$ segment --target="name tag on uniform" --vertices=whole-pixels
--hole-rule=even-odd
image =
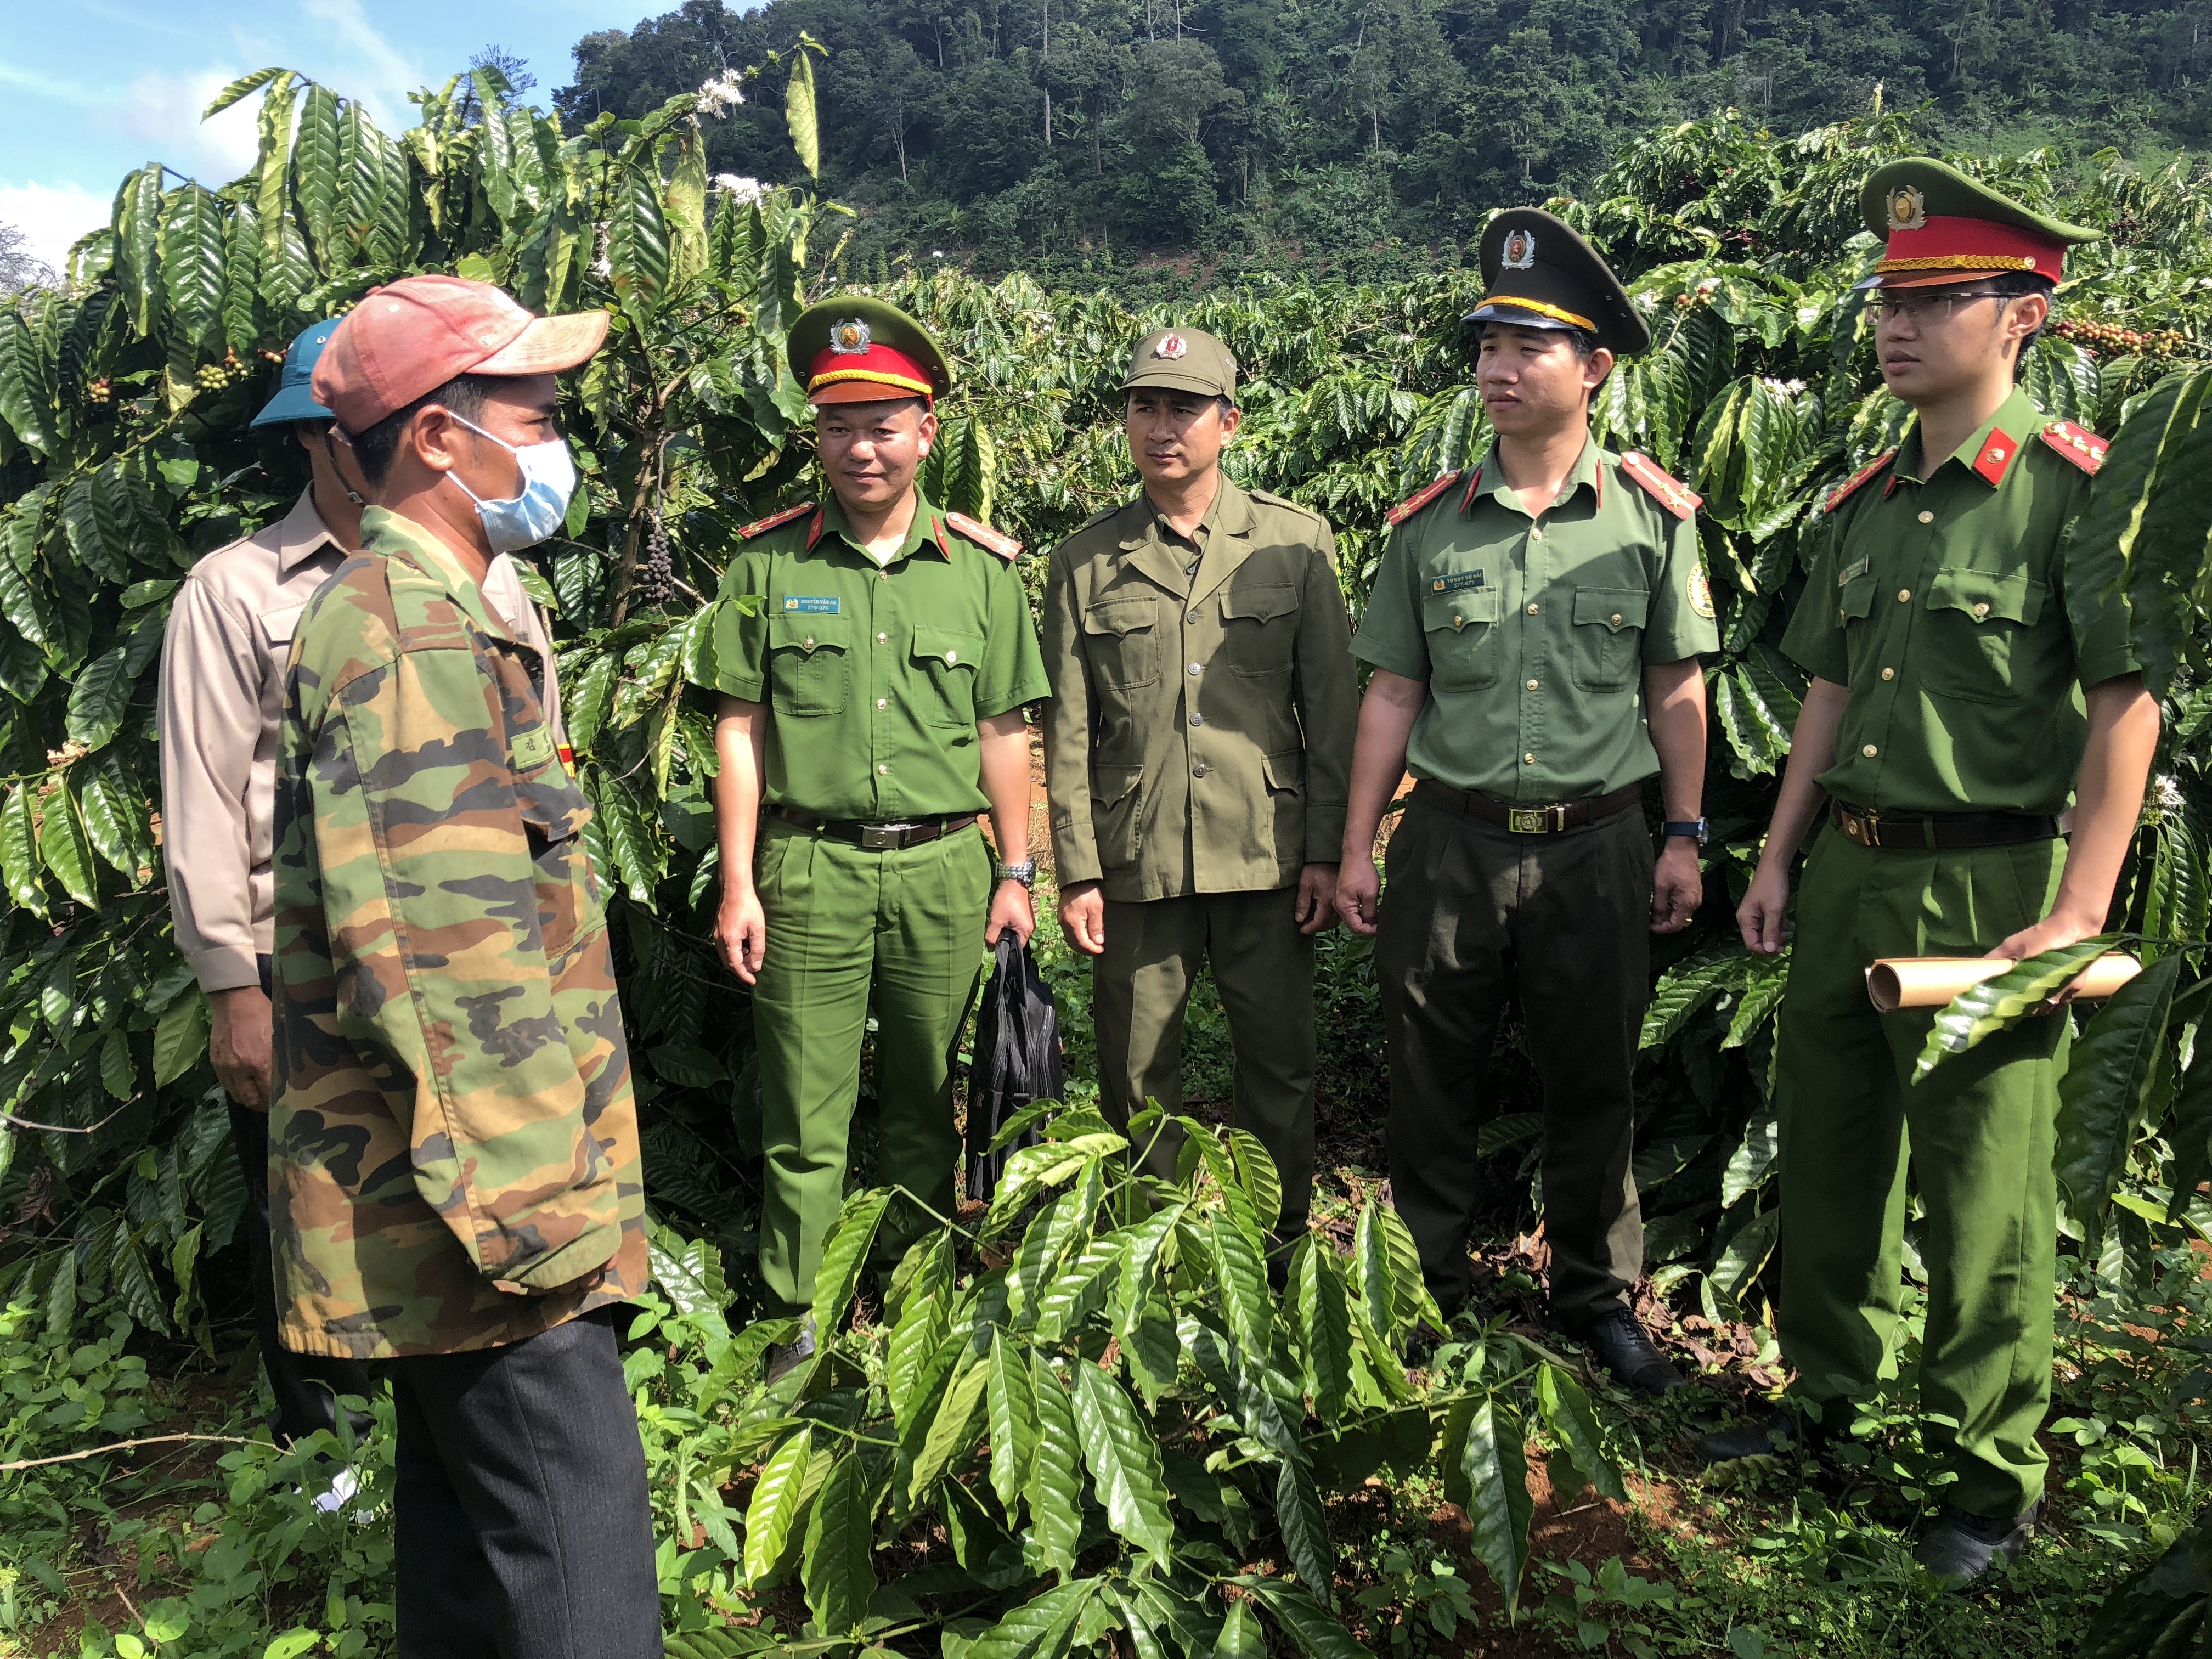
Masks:
[[[532,769],[553,758],[556,746],[550,732],[544,726],[523,729],[514,734],[509,745],[515,765],[526,769]]]
[[[1860,558],[1839,571],[1838,579],[1838,586],[1845,585],[1867,573],[1870,567],[1870,555]]]
[[[1486,586],[1486,573],[1481,569],[1433,578],[1431,584],[1431,593],[1442,593],[1470,589],[1478,589]]]
[[[787,612],[817,614],[837,614],[841,611],[839,596],[815,596],[786,595],[782,602],[782,608]]]

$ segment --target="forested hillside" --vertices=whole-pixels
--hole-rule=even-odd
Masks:
[[[2129,149],[2201,143],[2211,122],[2212,9],[2150,0],[1726,0],[1676,8],[1624,0],[777,0],[743,15],[715,0],[690,0],[680,9],[579,42],[574,82],[554,96],[570,130],[603,110],[636,118],[672,95],[810,34],[830,49],[819,73],[824,185],[861,210],[860,252],[976,254],[988,268],[1095,278],[1142,250],[1170,251],[1246,268],[1388,277],[1465,251],[1492,206],[1589,185],[1638,133],[1729,105],[1783,132],[1868,110],[1929,107],[1923,126],[1980,149],[2050,139]],[[751,103],[708,124],[711,169],[781,183],[799,174],[781,109]]]

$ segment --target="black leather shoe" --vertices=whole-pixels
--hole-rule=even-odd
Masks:
[[[811,1314],[805,1322],[797,1338],[793,1342],[772,1348],[765,1381],[772,1384],[795,1368],[814,1356],[817,1346],[814,1322]]]
[[[1764,1420],[1747,1420],[1702,1437],[1698,1443],[1700,1454],[1708,1463],[1719,1464],[1761,1455],[1795,1455],[1802,1450],[1818,1449],[1817,1428],[1786,1409],[1778,1409]]]
[[[1626,1308],[1613,1310],[1579,1328],[1574,1334],[1625,1385],[1648,1394],[1662,1396],[1686,1387],[1683,1375],[1660,1352],[1634,1313]]]
[[[1947,1504],[1914,1546],[1913,1557],[1922,1568],[1938,1579],[1970,1583],[1985,1576],[2000,1560],[2008,1562],[2017,1558],[2034,1533],[2040,1510],[2040,1501],[2014,1516],[1979,1516]]]

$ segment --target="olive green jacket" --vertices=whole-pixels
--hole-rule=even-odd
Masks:
[[[1176,535],[1144,495],[1085,525],[1052,555],[1044,612],[1045,663],[1054,690],[1044,726],[1056,875],[1061,885],[1100,879],[1109,899],[1134,902],[1194,893],[1274,890],[1295,881],[1303,864],[1338,860],[1358,703],[1347,614],[1336,575],[1331,529],[1319,515],[1272,494],[1243,491],[1225,479],[1193,544]]]

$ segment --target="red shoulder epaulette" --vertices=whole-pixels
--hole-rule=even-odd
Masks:
[[[814,510],[816,503],[808,502],[794,506],[747,525],[739,532],[741,539],[750,539]]]
[[[947,511],[944,515],[945,522],[964,537],[1011,562],[1021,551],[1022,544],[1018,540],[963,514]]]
[[[1462,475],[1464,469],[1457,469],[1434,480],[1421,490],[1401,503],[1386,515],[1387,521],[1393,528],[1402,524],[1429,504],[1456,482]]]
[[[2109,441],[2067,420],[2057,420],[2045,423],[2039,434],[2049,447],[2087,474],[2094,476],[2100,471],[2109,447]]]
[[[1889,465],[1899,452],[1893,449],[1880,456],[1831,490],[1824,503],[1823,511],[1831,513],[1850,495]]]
[[[1620,456],[1622,468],[1677,519],[1691,518],[1704,498],[1674,478],[1639,452],[1632,450]]]

